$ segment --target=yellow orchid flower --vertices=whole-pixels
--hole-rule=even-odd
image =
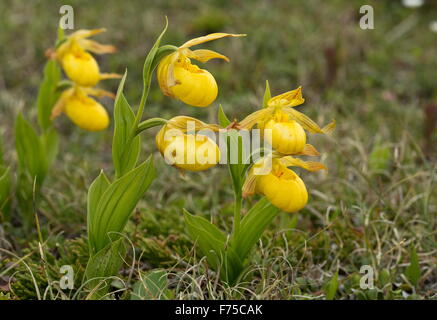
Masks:
[[[64,91],[53,108],[51,118],[53,119],[58,116],[63,112],[68,116],[73,123],[84,130],[93,131],[98,131],[106,129],[109,125],[109,116],[106,110],[102,105],[92,98],[91,99],[90,95],[98,97],[107,96],[113,98],[115,97],[112,93],[99,89],[75,86]]]
[[[306,116],[292,108],[301,104],[305,101],[302,95],[302,90],[300,86],[299,88],[271,98],[267,103],[267,107],[257,111],[248,116],[238,124],[243,129],[249,129],[258,124],[258,128],[263,131],[267,129],[271,131],[272,135],[266,135],[266,139],[277,152],[288,155],[292,154],[313,155],[319,154],[312,145],[306,144],[306,135],[304,130],[314,133],[330,134],[335,128],[335,120],[323,128],[320,128],[316,123]]]
[[[52,56],[60,62],[65,73],[72,81],[81,86],[89,87],[94,86],[102,79],[120,78],[120,75],[112,73],[101,73],[97,62],[93,56],[88,52],[92,52],[97,54],[112,53],[116,50],[114,46],[108,45],[103,45],[93,40],[85,39],[91,36],[105,31],[105,29],[96,29],[92,30],[79,30],[70,35],[56,50]]]
[[[217,144],[208,136],[200,134],[185,134],[189,130],[190,122],[195,131],[207,129],[214,131],[218,131],[219,127],[215,125],[210,125],[194,118],[181,116],[170,119],[161,129],[156,136],[156,141],[157,147],[167,163],[181,169],[189,171],[201,171],[206,170],[216,165],[220,159],[220,151]]]
[[[222,59],[229,62],[229,58],[214,51],[202,49],[191,51],[190,47],[206,42],[226,37],[233,37],[246,36],[242,34],[213,33],[208,35],[190,40],[181,46],[174,52],[162,59],[158,66],[157,73],[157,78],[161,89],[164,94],[175,99],[180,100],[189,105],[199,107],[205,107],[210,105],[216,99],[218,92],[218,86],[213,76],[206,70],[192,64],[190,59],[194,59],[204,63],[214,58]]]
[[[292,213],[301,210],[306,204],[308,200],[308,193],[305,185],[301,178],[292,170],[287,167],[292,166],[297,166],[305,169],[309,171],[316,171],[326,169],[324,165],[318,162],[308,161],[306,162],[300,159],[287,156],[282,158],[268,157],[262,158],[254,164],[250,170],[243,186],[243,196],[246,197],[252,194],[256,193],[264,195],[273,205],[286,212]]]

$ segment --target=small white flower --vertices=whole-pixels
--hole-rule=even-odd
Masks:
[[[412,8],[416,8],[422,6],[424,4],[424,0],[402,0],[403,5],[406,7]]]
[[[434,32],[436,32],[437,34],[437,20],[433,21],[431,21],[429,26],[431,31]]]

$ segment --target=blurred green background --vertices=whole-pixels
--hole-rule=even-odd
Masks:
[[[126,96],[134,108],[138,105],[142,87],[142,67],[145,56],[163,27],[165,15],[169,20],[169,27],[162,44],[180,45],[189,39],[214,32],[247,33],[245,38],[220,40],[202,45],[230,57],[231,62],[213,61],[203,66],[215,76],[219,86],[219,98],[209,108],[193,108],[163,96],[154,78],[144,117],[169,117],[184,114],[215,123],[219,102],[230,117],[240,119],[259,108],[267,79],[274,96],[302,85],[306,104],[297,108],[321,125],[337,119],[337,129],[332,138],[311,136],[310,140],[322,153],[322,160],[329,168],[328,174],[301,173],[311,194],[310,204],[297,216],[282,215],[270,234],[291,228],[299,231],[287,234],[290,246],[306,243],[307,248],[298,247],[291,255],[302,267],[287,283],[260,298],[286,298],[298,293],[315,295],[338,268],[345,279],[357,273],[362,264],[367,263],[387,272],[398,286],[382,293],[384,298],[403,297],[396,289],[402,287],[404,270],[410,261],[410,245],[419,251],[423,279],[413,292],[420,297],[436,297],[435,219],[437,210],[435,180],[436,165],[437,81],[437,35],[429,26],[437,17],[437,3],[430,0],[418,9],[406,8],[398,1],[299,0],[215,1],[102,1],[23,1],[1,0],[0,7],[0,128],[8,150],[14,150],[11,131],[15,117],[20,110],[31,120],[36,120],[35,98],[46,58],[43,52],[54,44],[61,5],[71,4],[74,9],[76,29],[108,28],[106,33],[94,38],[100,42],[114,44],[118,49],[118,53],[97,57],[102,71],[123,73],[127,68]],[[163,266],[161,259],[184,251],[173,237],[184,233],[181,208],[210,217],[223,228],[230,228],[232,192],[225,168],[216,168],[204,173],[183,175],[163,163],[154,145],[155,130],[144,134],[143,158],[154,152],[159,176],[142,202],[137,216],[130,227],[135,232],[132,240],[141,251],[146,250],[146,268]],[[86,188],[101,168],[111,170],[111,146],[112,128],[102,133],[88,133],[76,128],[64,116],[55,121],[62,134],[60,157],[45,188],[46,202],[40,207],[45,234],[52,236],[62,233],[61,239],[84,237]],[[375,30],[360,30],[359,7],[370,3],[374,8]],[[15,221],[6,236],[11,249],[20,252],[29,245],[19,238],[20,221]],[[99,86],[115,92],[118,80],[106,80]],[[352,293],[343,288],[340,297],[349,297]],[[12,164],[16,156],[10,151],[6,156]],[[112,111],[111,100],[105,100],[105,105]]]

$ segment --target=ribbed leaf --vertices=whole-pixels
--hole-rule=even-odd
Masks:
[[[54,60],[49,60],[46,64],[44,69],[44,73],[43,80],[40,85],[37,99],[38,121],[39,125],[44,131],[50,127],[51,123],[50,117],[52,109],[59,96],[59,92],[56,91],[56,86],[60,79],[61,75],[60,69],[58,63]]]
[[[33,180],[36,176],[38,184],[41,184],[44,179],[48,169],[48,161],[45,147],[40,138],[30,124],[19,114],[16,119],[15,130],[16,148],[19,162],[20,170],[23,170],[29,174]]]
[[[110,185],[111,184],[102,170],[99,175],[93,182],[90,186],[88,191],[87,202],[87,227],[88,231],[89,243],[95,243],[95,238],[94,240],[96,229],[96,225],[98,217],[96,213],[97,213],[97,207],[101,198],[103,194]]]
[[[134,168],[138,160],[140,149],[140,136],[138,135],[134,136],[132,131],[135,120],[135,116],[123,93],[124,84],[127,75],[127,71],[120,82],[116,97],[114,107],[114,119],[115,125],[112,149],[113,162],[115,169],[116,177],[120,177]]]
[[[105,287],[101,282],[106,280],[106,278],[117,275],[123,263],[124,256],[126,255],[126,248],[123,243],[124,239],[122,238],[109,243],[102,249],[90,257],[85,272],[85,278],[87,281],[87,287],[92,290],[91,299],[98,299],[108,292],[108,282]]]
[[[241,221],[240,230],[237,236],[230,241],[230,247],[232,247],[241,260],[244,260],[254,245],[258,242],[266,228],[278,214],[279,210],[275,207],[264,197],[253,206]]]
[[[41,139],[45,152],[48,166],[50,167],[51,165],[54,161],[58,153],[59,147],[59,137],[57,132],[54,127],[50,127],[42,134]]]
[[[4,167],[4,166],[0,164],[0,222],[8,220],[9,208],[11,192],[11,179],[10,168],[8,167]],[[4,220],[1,219],[3,218]]]
[[[228,118],[224,112],[224,111],[221,104],[219,105],[218,114],[218,119],[220,126],[224,128],[228,126],[231,122]]]
[[[166,45],[159,47],[155,54],[150,70],[154,70],[162,59],[169,54],[170,54],[177,50],[178,48],[174,46],[170,45]],[[158,39],[160,43],[160,41],[162,36]]]
[[[224,249],[226,237],[218,228],[203,217],[192,215],[184,209],[184,218],[190,235],[199,247],[202,253],[207,257],[208,261],[213,269],[217,270],[220,265],[221,265],[224,258]]]
[[[0,134],[0,166],[6,165],[5,164],[4,153],[3,142],[3,138]]]
[[[235,285],[241,276],[244,269],[244,265],[243,261],[239,255],[235,251],[233,248],[228,246],[225,250],[224,257],[225,255],[225,262],[222,266],[220,273],[220,277],[222,281],[226,282],[230,285]]]
[[[90,232],[94,235],[89,239],[94,239],[95,243],[91,243],[91,247],[97,252],[108,244],[109,240],[109,233],[117,233],[122,232],[124,227],[127,222],[129,217],[133,210],[152,182],[156,175],[151,156],[146,161],[136,168],[132,170],[111,184],[104,192],[97,206],[95,215],[97,215],[95,226]]]
[[[226,132],[227,146],[227,156],[228,166],[232,180],[234,190],[237,194],[241,194],[241,190],[243,182],[244,172],[246,166],[244,163],[243,159],[246,159],[242,138],[236,130],[230,130]]]
[[[148,93],[153,73],[154,68],[156,67],[159,62],[158,57],[163,57],[167,54],[171,52],[171,50],[162,49],[160,55],[159,48],[160,42],[165,33],[167,29],[168,24],[167,17],[164,29],[158,37],[156,41],[147,56],[143,68],[143,80],[144,90]],[[167,47],[169,46],[164,46]]]
[[[326,297],[326,300],[333,300],[335,297],[339,285],[338,280],[338,270],[331,279],[326,285],[324,289]]]
[[[141,280],[135,283],[133,287],[133,291],[131,294],[131,300],[167,300],[171,297],[171,292],[167,289],[168,285],[168,276],[166,270],[153,270],[143,275]]]
[[[271,98],[271,94],[268,80],[266,80],[266,87],[263,99],[263,106],[264,108],[268,107],[268,102]]]
[[[417,286],[421,276],[421,273],[419,261],[416,250],[414,246],[411,246],[410,253],[410,263],[406,270],[405,269],[405,274],[407,278],[411,283],[412,285]]]
[[[189,234],[199,247],[202,254],[206,256],[209,264],[214,270],[219,271],[219,269],[222,280],[232,283],[236,280],[241,273],[243,269],[242,261],[232,248],[226,248],[226,237],[218,228],[203,217],[192,215],[184,209],[184,216]]]

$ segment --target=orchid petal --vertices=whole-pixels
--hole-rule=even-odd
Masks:
[[[302,87],[298,88],[284,93],[279,95],[272,98],[268,101],[268,106],[273,106],[292,107],[297,106],[303,104],[305,100],[302,96]]]
[[[315,122],[308,117],[302,113],[295,110],[296,109],[288,108],[282,108],[282,111],[288,114],[292,120],[294,120],[300,124],[304,129],[312,133],[331,134],[335,127],[335,121],[332,122],[323,128],[323,129],[318,126]]]
[[[246,34],[238,34],[218,33],[213,33],[208,35],[192,39],[184,43],[183,45],[179,47],[180,49],[187,48],[203,43],[210,41],[211,41],[226,37],[237,37],[246,36]]]
[[[217,58],[222,59],[228,62],[231,60],[227,57],[221,54],[211,50],[203,49],[196,50],[192,51],[188,49],[186,49],[186,56],[193,59],[197,60],[203,63],[204,63],[212,59]]]
[[[105,32],[106,32],[106,29],[104,28],[100,28],[98,29],[81,29],[76,31],[69,36],[69,38],[73,38],[80,39],[87,38],[100,33]]]
[[[320,154],[313,145],[309,144],[305,144],[304,149],[299,153],[296,155],[313,156],[320,156]]]
[[[52,120],[57,117],[63,112],[65,105],[67,101],[73,94],[75,90],[74,88],[70,88],[70,89],[65,90],[60,96],[52,109],[50,119]]]
[[[264,119],[275,110],[269,108],[265,108],[260,110],[259,110],[249,115],[240,122],[239,123],[239,127],[246,129],[250,129],[256,124]]]
[[[92,52],[96,54],[102,54],[113,53],[117,50],[115,46],[111,45],[107,45],[101,44],[96,41],[87,39],[80,39],[78,41],[82,48],[88,51]]]
[[[287,167],[292,166],[297,166],[312,172],[322,170],[327,170],[327,167],[323,165],[323,164],[319,162],[309,161],[304,161],[300,159],[292,157],[293,156],[288,156],[278,159],[283,165]]]
[[[113,73],[101,73],[100,76],[100,80],[109,79],[117,79],[122,78],[122,75],[121,74]]]
[[[98,88],[86,88],[84,89],[87,94],[100,98],[103,97],[108,97],[112,99],[115,99],[115,94],[114,94],[111,92]]]

